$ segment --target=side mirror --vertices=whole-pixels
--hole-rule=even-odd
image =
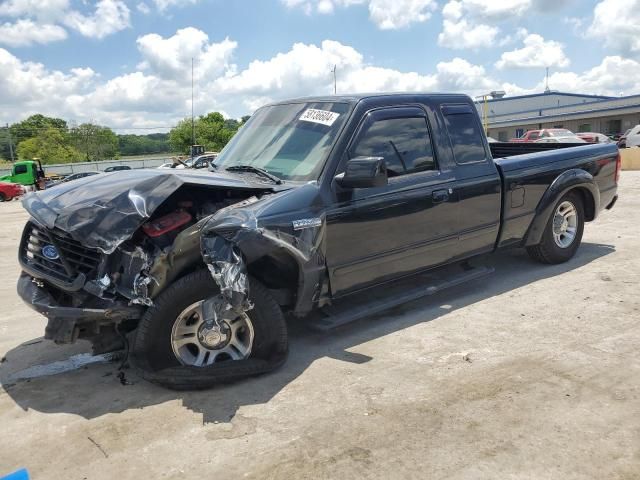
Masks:
[[[335,180],[342,188],[363,188],[378,187],[387,185],[388,181],[387,168],[383,157],[358,157],[348,161],[344,173],[336,175]]]

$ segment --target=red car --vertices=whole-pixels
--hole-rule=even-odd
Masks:
[[[510,142],[519,143],[524,143],[533,142],[541,138],[541,134],[542,130],[529,130],[521,137],[511,139]]]
[[[25,192],[24,188],[20,185],[14,183],[0,182],[0,202],[9,201],[24,194]]]

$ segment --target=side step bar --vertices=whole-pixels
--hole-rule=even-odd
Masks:
[[[332,305],[321,310],[322,317],[312,319],[306,324],[312,329],[325,332],[366,317],[371,316],[402,304],[475,280],[482,278],[494,272],[492,267],[480,267],[466,268],[461,272],[450,274],[450,268],[445,267],[444,272],[431,272],[403,281],[380,291],[380,287],[346,297],[344,301],[345,305]],[[416,282],[420,281],[421,285],[416,286]]]

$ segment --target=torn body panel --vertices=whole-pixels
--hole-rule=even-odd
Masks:
[[[292,311],[297,315],[304,315],[312,309],[319,299],[321,293],[326,286],[326,266],[325,262],[326,242],[326,216],[321,212],[310,214],[301,220],[291,221],[291,211],[285,214],[271,213],[272,203],[289,194],[294,198],[306,189],[312,194],[316,186],[309,184],[297,190],[282,193],[276,197],[267,197],[258,202],[247,201],[224,209],[211,216],[202,227],[202,253],[205,261],[214,271],[217,256],[221,251],[228,257],[233,250],[230,245],[237,247],[249,273],[254,265],[265,258],[284,259],[295,263],[297,273],[296,286],[288,285],[295,299]],[[223,276],[226,288],[236,291],[241,290],[243,278],[237,269],[228,268]],[[277,271],[267,272],[261,271],[261,280],[268,285],[278,286],[276,278],[265,278],[265,275],[278,275]],[[214,273],[217,282],[221,279],[219,274]]]

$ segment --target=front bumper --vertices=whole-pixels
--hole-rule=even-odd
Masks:
[[[140,319],[145,307],[114,303],[114,307],[106,308],[67,307],[59,305],[47,291],[44,287],[40,286],[29,274],[22,273],[18,279],[17,290],[18,294],[26,304],[39,313],[47,317],[48,321],[45,331],[45,338],[60,343],[74,343],[78,338],[91,337],[100,334],[101,328],[105,326],[112,326],[126,320]]]

